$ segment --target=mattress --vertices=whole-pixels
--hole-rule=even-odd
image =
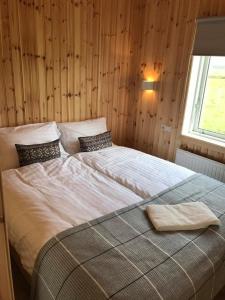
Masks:
[[[37,256],[40,250],[47,241],[57,234],[73,226],[81,224],[137,202],[141,201],[142,199],[125,187],[108,177],[91,168],[73,157],[64,158],[59,158],[43,163],[38,163],[17,169],[13,169],[3,172],[4,199],[6,204],[8,229],[10,242],[20,257],[22,265],[27,272],[31,274]]]
[[[84,152],[75,154],[74,157],[111,178],[113,179],[122,185],[128,188],[144,199],[151,197],[179,183],[194,174],[194,172],[190,170],[170,162],[130,148],[117,146],[103,149],[98,151],[90,152]]]

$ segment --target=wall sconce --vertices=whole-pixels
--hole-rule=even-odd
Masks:
[[[157,86],[158,86],[158,82],[152,81],[142,81],[142,89],[145,90],[151,91],[152,90],[156,90]]]

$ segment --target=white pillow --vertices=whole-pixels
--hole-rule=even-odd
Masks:
[[[78,139],[79,137],[96,135],[107,131],[106,120],[106,118],[99,118],[97,119],[87,120],[85,121],[75,122],[57,123],[59,130],[61,134],[61,141],[64,148],[66,152],[70,154],[74,154],[79,152],[80,150],[79,140]]]
[[[43,143],[50,142],[59,138],[60,134],[58,130],[55,122],[50,122],[48,123],[44,123],[30,124],[21,126],[4,128],[0,128],[0,168],[3,170],[19,167],[19,162],[15,144],[24,144],[26,145]],[[65,153],[61,146],[60,150],[62,155],[66,154]]]

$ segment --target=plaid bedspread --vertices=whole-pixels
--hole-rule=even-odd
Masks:
[[[125,208],[113,213],[65,231],[53,238],[42,248],[37,259],[33,275],[32,299],[41,300],[56,299],[60,300],[117,299],[169,299],[173,300],[198,299],[206,300],[212,299],[225,282],[225,184],[198,174],[153,198]],[[166,204],[173,204],[198,200],[205,203],[221,220],[221,226],[212,226],[207,229],[185,232],[159,232],[155,231],[145,212],[145,207],[151,203]]]

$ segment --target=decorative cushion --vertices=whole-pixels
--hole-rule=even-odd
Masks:
[[[55,122],[49,122],[47,123],[39,123],[24,125],[13,127],[0,128],[0,169],[5,170],[14,168],[18,168],[20,166],[16,149],[14,144],[27,144],[25,145],[45,143],[53,141],[59,139],[60,135],[59,131]],[[61,156],[67,156],[60,143]]]
[[[56,140],[51,142],[39,144],[27,145],[15,144],[16,148],[19,158],[20,165],[21,167],[27,165],[39,162],[43,162],[60,157],[60,154],[59,139]]]
[[[83,152],[89,152],[98,150],[112,146],[112,138],[111,131],[107,131],[103,133],[93,136],[83,137],[79,137],[80,147],[80,151]]]
[[[73,122],[57,123],[58,128],[61,134],[60,138],[63,146],[66,151],[67,152],[72,155],[73,154],[78,153],[80,150],[80,146],[78,138],[81,137],[87,136],[91,136],[106,132],[107,130],[106,122],[106,118],[102,117],[104,118],[100,118],[88,120],[77,122]]]

